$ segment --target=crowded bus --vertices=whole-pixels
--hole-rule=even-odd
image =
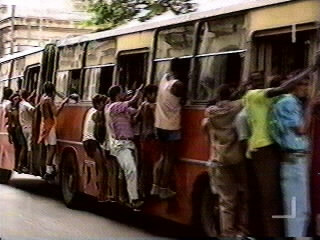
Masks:
[[[148,22],[61,40],[44,46],[0,58],[0,96],[1,100],[0,119],[0,183],[8,183],[12,171],[40,176],[49,182],[60,184],[65,205],[75,207],[82,201],[81,194],[93,196],[100,202],[115,202],[144,213],[162,217],[182,224],[199,226],[208,236],[243,236],[290,237],[314,235],[320,232],[320,192],[316,187],[319,182],[320,154],[317,148],[320,131],[315,102],[310,110],[309,129],[302,133],[309,136],[311,157],[310,179],[306,176],[303,199],[311,193],[310,198],[301,202],[299,196],[293,197],[284,183],[279,149],[273,146],[284,144],[277,134],[283,129],[281,112],[289,94],[300,94],[302,99],[318,96],[318,65],[320,6],[319,0],[260,0],[231,5],[204,12],[196,12],[161,21]],[[286,216],[291,215],[291,199],[297,200],[295,213],[299,215],[299,206],[308,214],[295,221],[286,220]],[[307,147],[286,152],[285,159],[307,158]],[[262,132],[269,127],[266,117],[272,111],[272,131]],[[234,111],[225,120],[222,116],[227,109]]]

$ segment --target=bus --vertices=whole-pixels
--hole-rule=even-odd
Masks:
[[[206,105],[213,96],[212,89],[223,83],[229,83],[236,87],[253,72],[262,71],[266,77],[277,74],[286,74],[296,69],[305,68],[313,63],[320,41],[319,26],[320,16],[319,12],[320,4],[318,0],[243,0],[233,4],[217,6],[211,10],[191,13],[166,20],[149,22],[60,40],[41,48],[37,48],[8,56],[0,59],[0,93],[6,85],[15,90],[22,88],[39,93],[45,80],[54,82],[59,95],[79,94],[81,99],[78,103],[68,103],[57,119],[58,149],[55,160],[58,172],[56,182],[60,184],[66,206],[72,206],[79,198],[80,192],[97,198],[101,190],[97,186],[97,172],[95,160],[86,156],[82,143],[82,130],[87,111],[91,106],[91,99],[96,94],[106,94],[109,87],[117,83],[127,89],[135,89],[141,84],[158,83],[163,75],[169,68],[170,60],[177,57],[185,62],[185,79],[188,79],[188,98],[182,113],[182,129],[183,137],[179,149],[179,159],[175,166],[175,182],[177,194],[175,198],[167,201],[146,200],[141,212],[161,217],[186,225],[195,224],[202,227],[208,236],[219,236],[219,212],[216,206],[219,200],[214,188],[209,185],[208,162],[209,148],[206,138],[200,128]],[[320,233],[320,190],[316,187],[320,182],[320,153],[316,146],[320,145],[320,120],[314,117],[314,149],[311,179],[312,191],[312,217],[314,232]],[[3,110],[0,114],[0,182],[7,183],[14,168],[14,148],[8,142]],[[45,164],[41,146],[34,144],[34,153],[31,174],[42,176]],[[143,160],[152,164],[159,159],[158,150],[150,146],[148,158]],[[318,91],[319,83],[313,80],[314,94]],[[55,101],[59,103],[63,100],[56,95]],[[319,78],[316,72],[312,79]],[[37,129],[33,129],[36,136]]]

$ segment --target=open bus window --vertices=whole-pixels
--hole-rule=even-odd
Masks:
[[[80,90],[80,82],[81,70],[79,69],[75,70],[71,70],[70,72],[70,76],[69,81],[67,94],[69,95],[72,94],[79,94]]]
[[[265,77],[276,75],[285,76],[291,72],[299,69],[303,69],[307,67],[309,62],[309,56],[311,37],[312,31],[304,31],[302,32],[297,32],[295,43],[292,39],[292,34],[290,33],[256,38],[256,59],[253,71],[262,71],[265,73]]]
[[[143,53],[139,53],[122,55],[119,57],[119,72],[120,70],[119,79],[120,84],[125,90],[132,89],[136,89],[142,84],[146,82],[147,75],[148,57],[148,53],[144,52]]]
[[[112,66],[106,66],[108,67],[86,69],[85,71],[84,90],[83,96],[83,100],[88,101],[92,99],[96,94],[100,94],[107,95],[108,89],[111,87],[112,83],[113,69],[115,68]]]
[[[229,54],[200,58],[197,60],[196,73],[196,80],[193,89],[193,99],[199,101],[206,101],[214,98],[215,90],[219,85],[224,84],[229,84],[233,87],[236,88],[240,82],[241,76],[241,58],[239,53]]]

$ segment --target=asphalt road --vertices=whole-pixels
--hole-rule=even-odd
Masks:
[[[74,210],[66,208],[62,200],[62,197],[58,186],[49,185],[44,181],[39,178],[26,175],[15,175],[10,181],[9,185],[0,185],[0,240],[36,239],[47,240],[66,240],[73,239],[71,240],[121,239],[139,239],[154,238],[171,239],[190,236],[190,230],[185,227],[160,219],[133,212],[129,210],[116,205],[100,204],[92,200],[88,199],[87,204],[79,210]]]

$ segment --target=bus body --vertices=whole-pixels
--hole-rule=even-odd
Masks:
[[[180,157],[175,166],[175,182],[177,193],[176,198],[166,201],[147,201],[142,211],[184,224],[189,224],[199,221],[210,236],[218,233],[217,211],[216,206],[218,200],[214,189],[210,188],[207,162],[209,151],[207,140],[200,127],[204,108],[213,95],[212,89],[225,82],[237,87],[241,81],[245,81],[251,72],[263,70],[266,78],[275,74],[286,74],[296,69],[304,68],[313,63],[315,54],[319,46],[320,39],[319,35],[320,5],[319,0],[261,0],[259,1],[245,1],[241,4],[204,12],[191,14],[163,21],[141,24],[135,27],[111,30],[62,40],[36,52],[13,56],[0,61],[0,87],[9,86],[15,89],[17,75],[24,78],[21,87],[40,92],[41,85],[46,80],[53,81],[58,92],[66,96],[75,92],[80,94],[81,102],[74,104],[68,104],[59,115],[57,129],[58,149],[55,161],[58,168],[59,178],[65,201],[70,204],[79,192],[98,197],[96,166],[94,159],[87,158],[82,145],[82,130],[86,112],[91,106],[91,99],[96,93],[106,94],[109,87],[114,84],[119,84],[128,89],[136,89],[141,83],[150,84],[157,84],[168,69],[170,60],[177,56],[185,61],[185,79],[188,79],[188,101],[182,112],[182,131],[183,137],[179,148]],[[2,169],[12,170],[14,166],[13,147],[8,143],[3,114],[1,118],[0,141],[1,145],[0,164]],[[320,154],[315,146],[312,171],[312,187],[319,183]],[[320,212],[319,190],[312,188],[313,220],[317,219]],[[314,146],[320,145],[318,119],[314,120]],[[30,67],[36,66],[38,84],[29,83]],[[16,75],[14,64],[18,65],[19,59],[25,59],[23,69]],[[153,163],[158,160],[160,154],[152,154],[145,160]],[[39,153],[33,161],[37,162],[36,167],[44,166]],[[314,82],[314,91],[318,88],[318,83]],[[158,153],[155,149],[148,152]],[[62,100],[56,97],[57,102]]]

